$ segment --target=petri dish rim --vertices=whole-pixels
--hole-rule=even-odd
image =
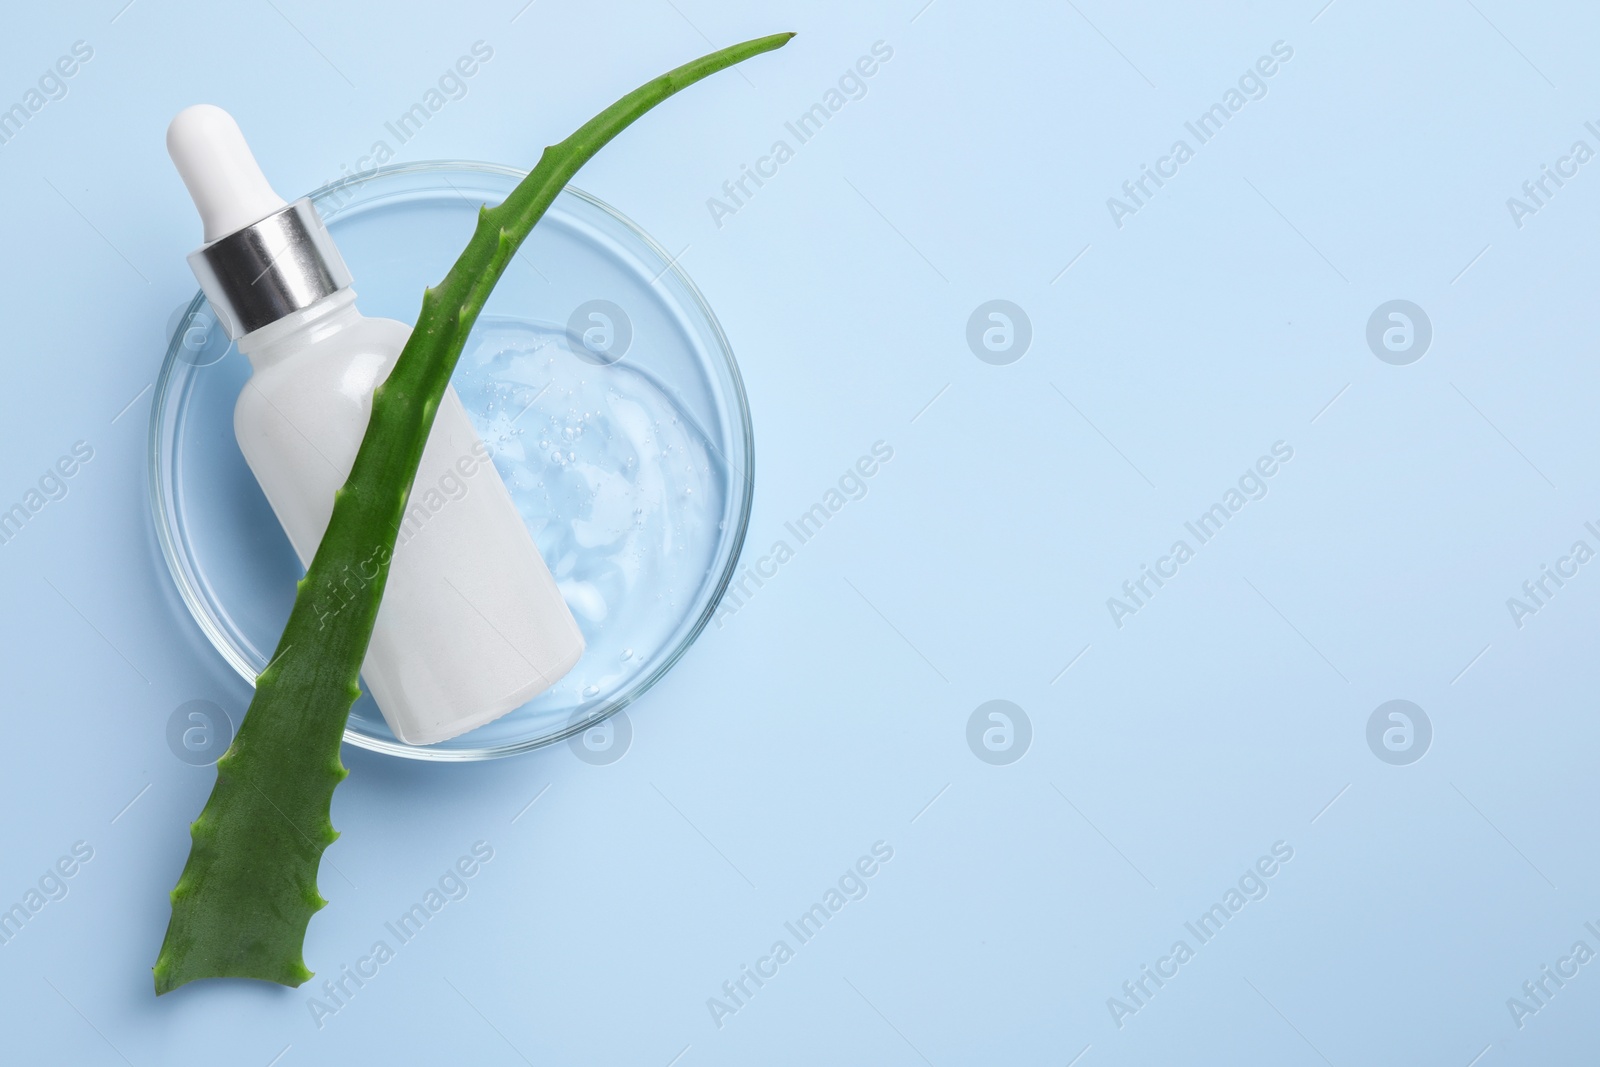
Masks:
[[[626,689],[562,728],[502,744],[471,748],[442,748],[409,745],[345,728],[344,741],[357,747],[409,759],[436,762],[472,762],[515,755],[559,743],[610,718],[653,688],[691,647],[714,616],[736,572],[751,518],[754,483],[754,436],[747,396],[735,355],[717,317],[697,287],[669,253],[633,220],[601,199],[569,184],[557,198],[571,196],[619,227],[624,236],[638,245],[626,253],[654,259],[656,284],[666,283],[666,307],[686,331],[692,332],[727,380],[722,414],[742,444],[741,455],[722,458],[739,469],[728,472],[734,501],[732,525],[723,532],[717,554],[724,557],[720,570],[708,584],[704,607],[653,670],[633,681]],[[187,327],[208,302],[198,291],[177,320],[156,380],[147,443],[148,499],[158,544],[173,581],[190,614],[217,652],[253,687],[256,670],[233,643],[201,588],[202,582],[176,535],[176,486],[167,478],[164,433],[173,403],[183,398],[172,393],[171,379],[186,368],[179,356]],[[348,210],[381,208],[386,200],[406,195],[400,191],[323,210],[327,200],[344,191],[407,176],[463,174],[517,182],[528,172],[504,165],[474,161],[430,160],[381,167],[326,184],[307,195],[331,223]]]

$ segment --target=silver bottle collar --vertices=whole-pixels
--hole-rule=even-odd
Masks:
[[[187,260],[230,339],[236,339],[313,304],[351,285],[353,279],[329,232],[309,198],[303,198],[260,220],[191,252]]]

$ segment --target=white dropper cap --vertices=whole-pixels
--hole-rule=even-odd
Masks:
[[[204,224],[204,241],[210,243],[259,221],[287,206],[267,181],[234,118],[224,109],[206,103],[185,108],[172,120],[166,135],[167,149],[192,198]]]
[[[288,204],[270,187],[233,117],[215,105],[194,105],[180,112],[168,127],[167,148],[204,222],[204,244],[188,257],[195,275],[229,337],[237,339],[351,286],[351,274],[309,196]]]

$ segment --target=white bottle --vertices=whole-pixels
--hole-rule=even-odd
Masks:
[[[332,513],[335,491],[345,482],[369,420],[373,389],[387,377],[411,331],[405,324],[360,315],[348,270],[309,199],[287,205],[269,186],[231,115],[209,104],[181,111],[168,129],[167,147],[205,223],[205,245],[188,258],[215,312],[254,369],[234,409],[237,443],[304,565],[309,565]],[[454,390],[445,392],[418,470],[362,674],[393,733],[408,744],[433,744],[482,725],[520,706],[561,678],[583,654],[584,639]],[[361,565],[344,577],[344,589],[318,593],[317,610],[330,619],[365,581]]]

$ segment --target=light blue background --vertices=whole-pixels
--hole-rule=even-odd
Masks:
[[[0,497],[8,507],[78,439],[96,456],[0,553],[5,724],[0,900],[8,906],[78,840],[95,856],[0,954],[8,1062],[80,1064],[563,1063],[647,1064],[1551,1064],[1594,1049],[1600,964],[1590,963],[1519,1030],[1505,1002],[1600,922],[1593,635],[1600,631],[1600,564],[1590,564],[1519,630],[1505,602],[1600,518],[1594,345],[1600,162],[1590,163],[1519,229],[1505,203],[1600,119],[1594,9],[1490,0],[1265,4],[786,3],[767,13],[707,0],[351,5],[111,1],[14,7],[0,41],[0,104],[10,104],[79,39],[95,56],[0,152],[4,385],[0,403]],[[168,752],[167,716],[191,698],[242,710],[249,695],[187,618],[154,546],[144,466],[150,392],[170,313],[195,290],[184,259],[199,230],[162,147],[166,121],[204,99],[235,111],[280,190],[297,195],[339,173],[479,39],[495,57],[398,155],[522,164],[635,83],[722,43],[786,28],[797,41],[673,100],[585,167],[578,181],[675,249],[718,313],[741,360],[756,424],[758,484],[749,547],[763,550],[880,439],[895,457],[769,584],[632,710],[633,746],[618,763],[590,767],[564,746],[483,766],[423,766],[351,751],[306,953],[319,978],[300,990],[213,981],[155,1000],[149,978],[193,819],[214,777]],[[1104,603],[1280,439],[1295,457],[1144,609],[1117,629]],[[480,839],[495,852],[471,886],[319,1029],[307,1001]],[[895,853],[853,901],[719,1029],[706,1004],[878,840]],[[1105,204],[1280,39],[1294,58],[1120,230]],[[1106,1004],[1278,840],[1295,857],[1120,1030]],[[880,39],[894,58],[720,228],[705,204]],[[1395,697],[1416,701],[1433,722],[1432,749],[1410,767],[1381,763],[1364,737],[1372,709]],[[1425,308],[1435,339],[1419,363],[1391,367],[1365,345],[1368,315],[1395,297]],[[1014,365],[981,363],[964,340],[972,309],[1000,297],[1027,310],[1034,341]],[[991,767],[967,748],[967,717],[991,698],[1024,708],[1034,739],[1019,763]]]

